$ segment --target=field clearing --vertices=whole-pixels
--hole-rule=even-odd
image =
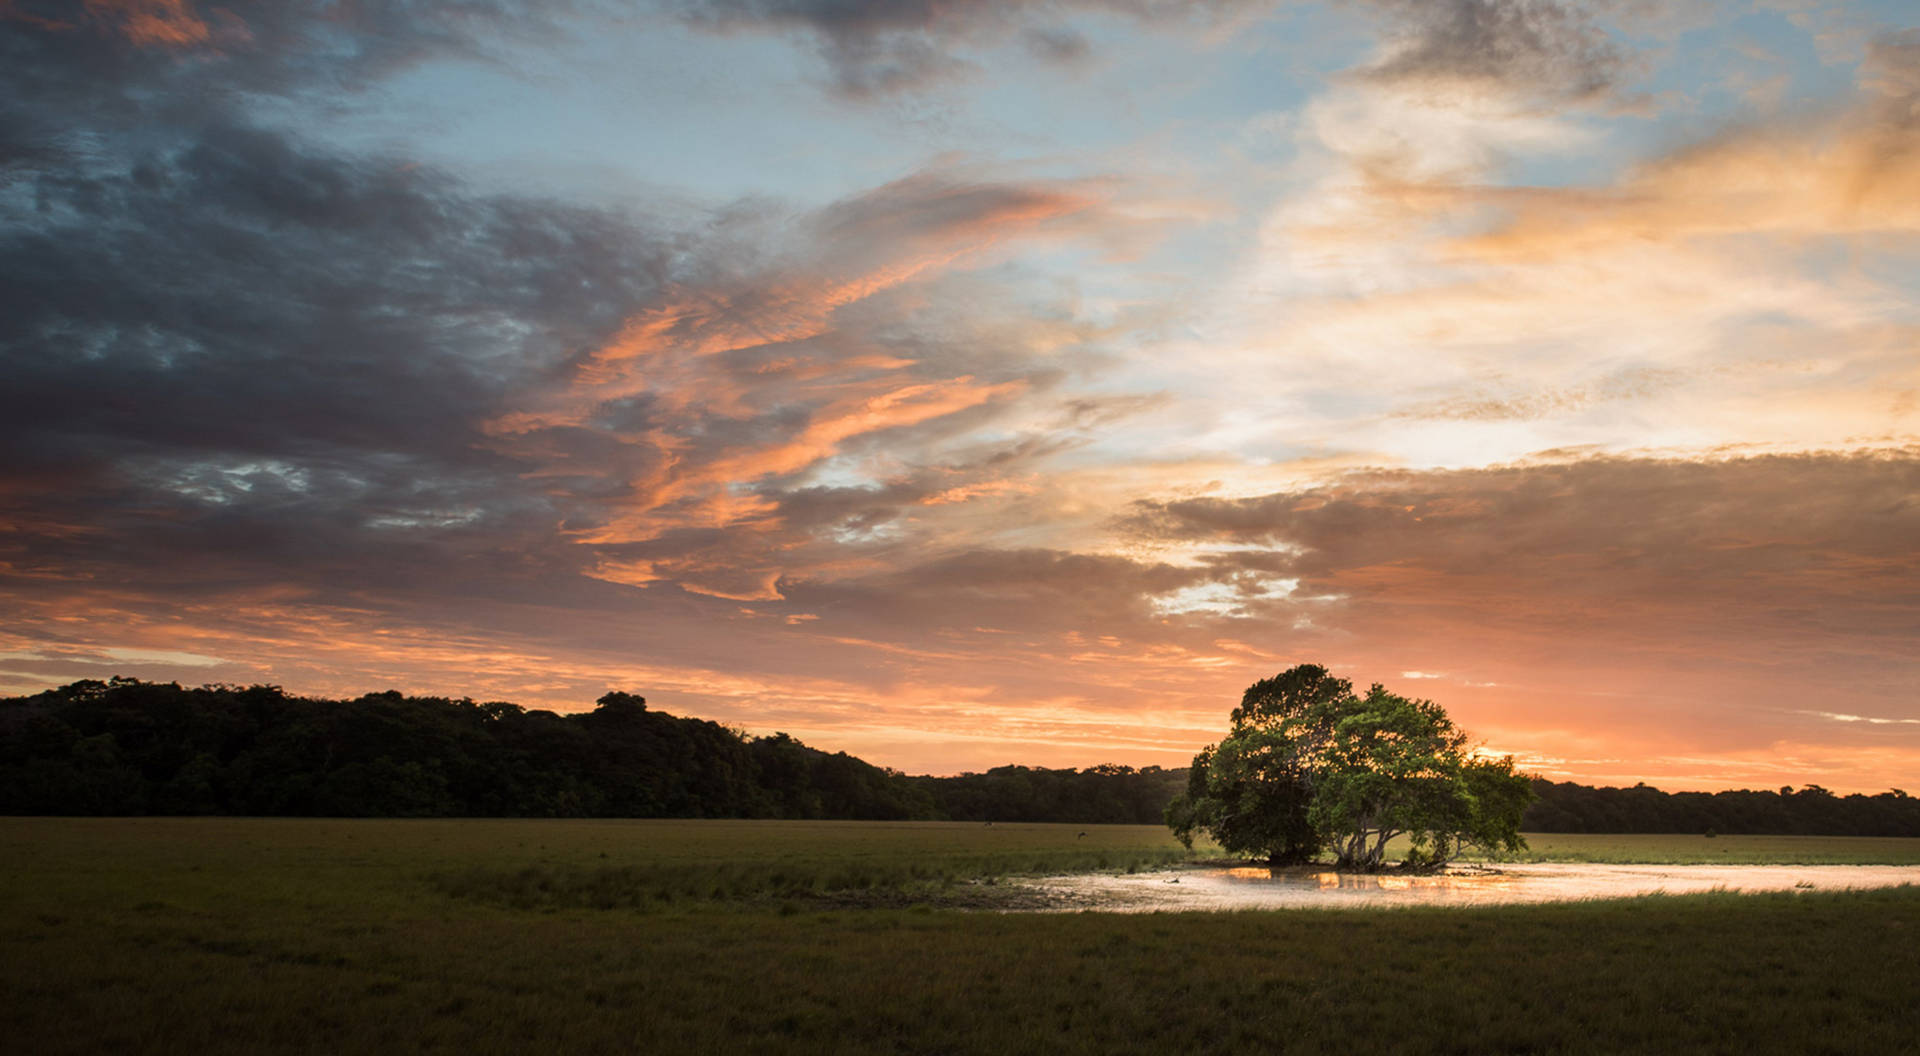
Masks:
[[[588,1052],[1223,1052],[1288,1042],[1299,1051],[1913,1051],[1920,1020],[1920,890],[1670,898],[1490,909],[1121,915],[964,913],[928,907],[834,909],[835,877],[909,900],[968,884],[978,870],[1068,872],[1107,856],[1114,871],[1185,857],[1161,828],[740,822],[362,821],[227,819],[0,819],[0,1033],[17,1052],[522,1052],[532,1046]],[[632,870],[644,898],[602,910],[580,901],[456,895],[447,880],[524,877],[560,881]],[[1899,858],[1906,840],[1829,847],[1799,843],[1769,853]],[[776,872],[798,878],[776,886],[737,879]],[[1589,837],[1625,854],[1636,837]]]

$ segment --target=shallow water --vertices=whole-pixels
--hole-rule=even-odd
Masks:
[[[1251,909],[1501,905],[1719,891],[1833,890],[1920,884],[1920,866],[1770,865],[1634,865],[1587,863],[1533,863],[1457,869],[1439,875],[1349,874],[1315,868],[1218,867],[1126,875],[1095,874],[1051,877],[1028,882],[1063,911],[1090,909],[1117,912]]]

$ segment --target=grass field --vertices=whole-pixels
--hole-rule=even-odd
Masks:
[[[1920,865],[1920,838],[1724,835],[1711,838],[1695,835],[1530,834],[1529,849],[1517,857],[1524,861],[1695,864],[1840,864]]]
[[[0,1036],[9,1052],[706,1052],[1226,1052],[1286,1045],[1303,1052],[1914,1052],[1920,1031],[1920,888],[1841,894],[1695,897],[1494,909],[1116,916],[967,913],[914,904],[994,873],[1153,866],[1181,856],[1160,828],[1002,826],[709,822],[0,819]],[[1748,837],[1537,837],[1538,853],[1556,860],[1583,853],[1608,860],[1920,861],[1919,841],[1771,841]],[[845,892],[880,893],[872,908],[836,908]],[[595,909],[594,890],[630,892]]]

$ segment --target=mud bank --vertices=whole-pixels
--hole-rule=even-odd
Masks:
[[[1743,892],[1829,890],[1920,884],[1920,866],[1784,865],[1642,865],[1586,863],[1539,863],[1459,868],[1439,875],[1347,874],[1317,868],[1215,867],[1125,875],[1093,874],[1041,878],[1026,882],[1050,912],[1090,910],[1117,912],[1214,911],[1249,909],[1504,905],[1723,891]]]

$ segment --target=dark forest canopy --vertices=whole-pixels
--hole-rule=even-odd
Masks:
[[[30,696],[0,699],[0,813],[55,815],[229,814],[240,815],[812,818],[1158,824],[1167,803],[1188,784],[1186,768],[1098,766],[1080,770],[1007,766],[951,777],[908,776],[846,755],[815,750],[782,733],[757,738],[716,723],[654,711],[632,693],[608,692],[593,711],[565,715],[506,704],[378,692],[345,701],[298,697],[271,686],[183,686],[118,678],[76,683]],[[1838,796],[1819,788],[1669,794],[1649,787],[1599,788],[1538,780],[1521,828],[1537,832],[1693,832],[1920,836],[1920,801],[1902,792]]]
[[[1061,770],[1008,766],[953,778],[911,777],[847,755],[812,749],[783,733],[757,738],[719,724],[651,710],[640,696],[610,691],[591,712],[564,715],[505,703],[374,693],[346,701],[297,697],[271,686],[192,688],[119,678],[80,682],[27,697],[0,700],[0,813],[106,815],[174,814],[422,816],[805,818],[1153,823],[1185,778],[1184,772],[1114,766]]]
[[[1521,821],[1524,831],[1547,833],[1697,833],[1805,835],[1920,836],[1920,800],[1898,789],[1871,796],[1855,793],[1841,797],[1815,784],[1796,789],[1669,793],[1641,784],[1626,788],[1599,788],[1536,779],[1532,787],[1538,798]]]

